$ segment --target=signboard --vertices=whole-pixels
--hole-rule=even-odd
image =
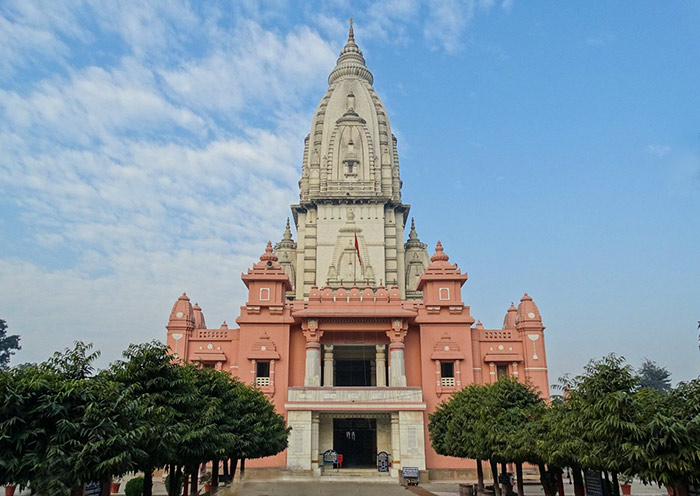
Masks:
[[[333,450],[328,450],[323,453],[323,463],[326,464],[333,464],[337,463],[337,452]]]
[[[586,491],[587,496],[609,496],[609,491],[606,490],[607,484],[602,475],[602,471],[586,470],[584,474]]]
[[[85,496],[101,496],[102,492],[102,484],[98,482],[92,482],[85,485]]]
[[[378,453],[377,458],[377,466],[378,472],[385,473],[389,473],[389,454],[383,450],[382,452]]]

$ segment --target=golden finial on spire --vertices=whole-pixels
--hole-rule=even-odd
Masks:
[[[354,19],[351,17],[349,20],[349,31],[348,42],[354,42],[354,32],[353,27]]]

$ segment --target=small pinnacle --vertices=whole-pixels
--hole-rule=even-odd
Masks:
[[[354,44],[354,33],[353,26],[354,20],[355,19],[351,18],[349,20],[349,28],[348,43],[353,42]]]

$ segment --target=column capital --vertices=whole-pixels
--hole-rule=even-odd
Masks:
[[[322,337],[323,333],[318,327],[318,319],[306,319],[302,321],[302,332],[307,342],[307,347],[319,347],[320,338]]]

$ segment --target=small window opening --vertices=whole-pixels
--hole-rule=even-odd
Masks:
[[[270,386],[270,361],[258,361],[256,364],[256,386]]]
[[[441,385],[444,387],[454,387],[455,385],[454,362],[441,362]]]
[[[497,379],[501,380],[500,379],[508,376],[508,366],[506,365],[497,365]]]

